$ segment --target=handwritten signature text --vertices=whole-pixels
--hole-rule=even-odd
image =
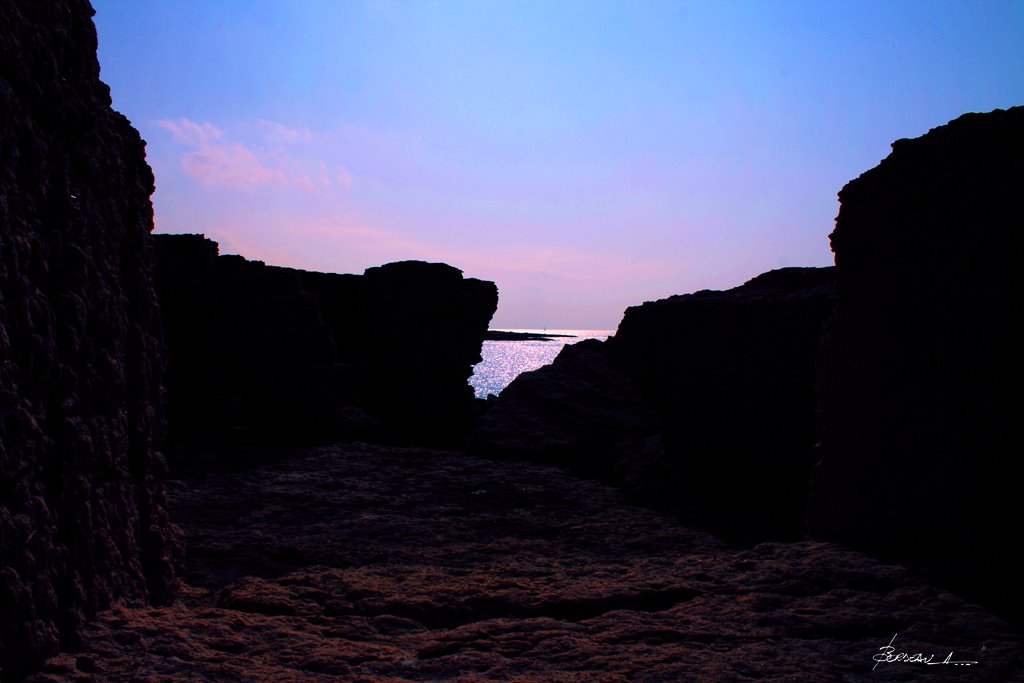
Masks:
[[[933,654],[897,652],[894,643],[898,634],[895,634],[888,645],[879,648],[879,652],[871,658],[876,662],[872,670],[876,669],[879,664],[886,663],[915,663],[927,665],[942,665],[969,666],[978,664],[978,661],[954,660],[952,650],[943,660],[936,660]]]

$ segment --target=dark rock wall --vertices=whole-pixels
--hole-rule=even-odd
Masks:
[[[168,601],[174,595],[173,538],[165,510],[163,462],[158,450],[162,433],[160,323],[152,280],[151,231],[153,178],[144,158],[144,144],[125,118],[112,110],[108,88],[100,82],[91,6],[83,0],[0,0],[0,609],[0,678],[15,678],[63,645],[73,645],[82,622],[115,600]]]
[[[441,264],[402,262],[369,269],[363,276],[319,273],[269,266],[237,256],[219,256],[217,244],[198,235],[156,235],[160,295],[167,323],[170,354],[168,390],[172,436],[184,436],[230,432],[271,433],[281,436],[354,436],[455,443],[467,433],[478,410],[467,380],[480,355],[483,337],[498,301],[494,283],[463,278],[460,270]]]
[[[312,430],[331,422],[338,404],[335,379],[337,358],[330,329],[322,317],[316,295],[302,289],[299,271],[273,268],[235,256],[219,256],[217,244],[200,236],[157,235],[158,290],[166,323],[169,350],[168,397],[170,434],[230,432],[264,427],[289,431]]]
[[[724,292],[704,291],[628,308],[616,335],[609,342],[612,359],[632,377],[640,393],[663,420],[665,445],[672,467],[677,506],[690,518],[730,534],[794,538],[802,536],[808,482],[815,438],[815,360],[823,323],[834,308],[834,270],[830,268],[786,268],[762,274],[739,287]]]
[[[835,304],[832,268],[792,268],[769,272],[727,292],[702,291],[629,308],[615,336],[604,343],[592,342],[566,348],[551,366],[517,377],[479,421],[473,439],[475,449],[492,455],[529,458],[562,464],[584,473],[623,484],[635,496],[682,513],[692,524],[743,538],[794,538],[802,535],[815,430],[814,415],[815,358],[822,325]]]
[[[890,155],[879,166],[847,184],[840,193],[841,209],[831,238],[838,271],[838,307],[825,339],[821,379],[822,460],[815,479],[808,523],[815,534],[908,563],[963,587],[981,590],[1003,606],[1024,607],[1018,567],[1011,559],[1020,522],[1020,482],[1014,473],[1019,454],[1019,420],[1013,399],[1021,379],[1021,339],[1010,320],[1020,309],[1021,199],[1024,194],[1024,107],[965,115],[914,140],[897,140]]]

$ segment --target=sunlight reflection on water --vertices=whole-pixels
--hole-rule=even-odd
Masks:
[[[553,361],[564,345],[590,338],[605,339],[615,331],[608,330],[530,330],[519,329],[507,331],[573,335],[573,337],[557,338],[550,341],[484,341],[481,353],[482,361],[475,366],[473,375],[468,379],[478,398],[484,398],[489,394],[498,394],[520,373],[536,369]]]

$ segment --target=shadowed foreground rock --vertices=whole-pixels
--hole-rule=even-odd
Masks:
[[[833,268],[789,268],[765,273],[730,291],[701,291],[629,308],[616,334],[606,342],[586,342],[566,347],[552,365],[518,376],[478,421],[473,437],[473,449],[486,455],[527,459],[570,467],[573,471],[623,485],[635,498],[677,511],[694,524],[743,539],[794,539],[803,537],[808,483],[815,439],[815,361],[822,325],[834,306]]]
[[[765,544],[739,552],[649,510],[626,505],[618,492],[595,483],[577,481],[558,469],[523,463],[498,463],[454,453],[345,444],[311,452],[275,466],[172,483],[171,498],[189,541],[188,588],[182,601],[170,608],[122,608],[104,615],[88,632],[84,651],[54,658],[34,681],[545,681],[849,681],[853,680],[1006,682],[1024,676],[1024,646],[1018,633],[983,610],[925,584],[904,570],[825,543]],[[898,649],[980,662],[967,673],[947,665],[883,664],[872,673],[873,657],[898,633]]]
[[[617,484],[626,484],[632,493],[653,486],[668,470],[665,463],[661,421],[653,409],[644,403],[630,378],[612,365],[607,352],[607,344],[597,340],[586,340],[563,347],[553,364],[519,375],[497,398],[488,400],[488,410],[478,421],[473,433],[472,448],[491,457],[525,459],[569,468],[578,475],[589,476]]]
[[[91,7],[83,0],[39,2],[0,0],[0,253],[0,680],[13,680],[62,646],[74,646],[83,622],[115,600],[163,602],[173,598],[175,540],[165,512],[163,460],[157,450],[162,437],[160,323],[153,285],[151,244],[153,180],[139,135],[124,117],[112,110],[108,88],[100,82]]]
[[[1024,106],[1004,111],[965,115],[914,140],[897,140],[890,155],[878,166],[846,185],[840,194],[841,209],[831,238],[838,272],[838,306],[825,338],[821,379],[822,438],[821,465],[815,477],[809,523],[816,535],[919,567],[957,587],[981,595],[995,607],[1024,620],[1024,592],[1017,553],[1021,516],[1019,467],[1020,417],[1015,405],[1022,379],[1022,337],[1010,318],[1017,318],[1021,299],[1021,197],[1024,186]]]
[[[462,277],[461,271],[447,265],[409,261],[368,269],[364,275],[318,273],[271,266],[232,255],[218,255],[218,244],[199,235],[156,235],[159,293],[167,327],[170,353],[168,387],[172,438],[241,431],[292,437],[386,436],[391,439],[456,443],[468,432],[478,411],[467,380],[480,356],[481,343],[498,300],[494,283]]]

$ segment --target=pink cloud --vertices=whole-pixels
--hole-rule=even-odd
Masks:
[[[291,128],[280,123],[259,118],[258,123],[262,126],[266,133],[268,140],[272,143],[294,144],[311,142],[313,138],[312,132],[307,128]]]
[[[342,187],[350,187],[353,179],[343,167],[332,178],[323,162],[291,156],[285,153],[283,148],[267,149],[237,141],[229,141],[222,130],[208,122],[197,123],[185,118],[157,122],[159,126],[170,132],[175,142],[191,148],[180,156],[181,168],[189,175],[205,185],[248,191],[264,186],[277,186],[313,193],[331,188],[336,183]],[[269,140],[276,142],[298,142],[312,140],[312,133],[307,130],[292,129],[278,123],[261,120],[260,124]]]
[[[241,144],[225,144],[223,145],[204,145],[194,151],[184,154],[181,158],[181,164],[184,171],[207,185],[220,186],[244,190],[250,190],[262,185],[289,185],[289,180],[282,170],[264,166],[251,151]]]
[[[171,132],[174,141],[183,144],[191,146],[203,146],[223,137],[222,131],[210,123],[196,123],[184,118],[176,120],[163,120],[156,122],[159,126]]]

